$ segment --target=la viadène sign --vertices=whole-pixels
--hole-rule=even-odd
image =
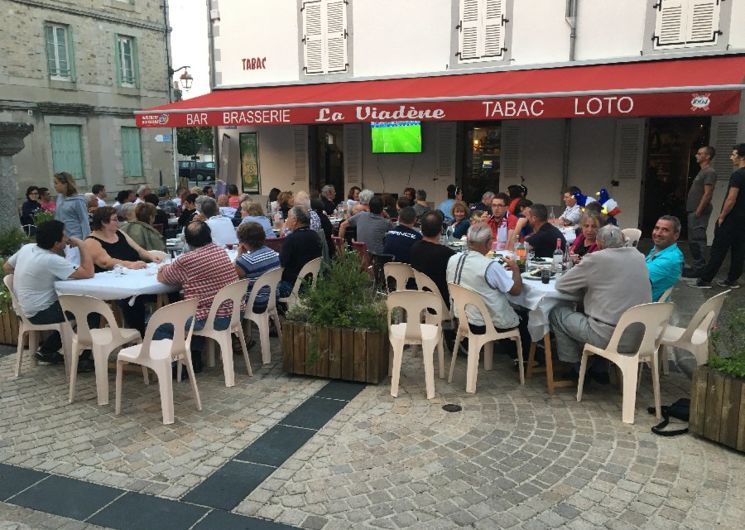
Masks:
[[[680,92],[613,95],[609,94],[537,98],[506,98],[386,104],[386,103],[265,108],[249,108],[236,101],[235,107],[222,110],[185,110],[162,112],[141,112],[136,115],[138,127],[243,126],[346,123],[419,120],[424,121],[449,121],[621,117],[713,115],[736,114],[739,109],[740,95],[738,91],[725,90],[705,93]]]

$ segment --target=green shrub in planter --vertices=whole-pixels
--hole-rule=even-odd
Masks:
[[[739,378],[745,378],[745,309],[738,309],[733,311],[725,325],[712,332],[712,345],[708,362],[709,367],[727,375]]]

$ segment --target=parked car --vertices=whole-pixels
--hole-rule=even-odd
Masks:
[[[215,162],[203,162],[188,160],[179,161],[179,177],[187,178],[192,183],[195,185],[199,185],[202,183],[214,182],[215,178]]]

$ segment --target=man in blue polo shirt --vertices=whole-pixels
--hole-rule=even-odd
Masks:
[[[658,219],[652,233],[652,238],[655,246],[646,257],[646,261],[652,290],[652,301],[658,301],[664,291],[676,284],[681,276],[684,262],[684,257],[676,243],[680,234],[681,224],[677,216],[665,215]]]
[[[383,253],[394,255],[394,261],[405,263],[410,263],[410,251],[413,244],[417,241],[422,239],[422,234],[413,228],[417,217],[416,210],[412,207],[404,207],[399,212],[398,225],[387,232],[384,238],[384,244]]]

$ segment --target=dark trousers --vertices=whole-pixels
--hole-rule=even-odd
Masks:
[[[689,247],[693,261],[692,267],[695,271],[699,271],[703,270],[706,264],[706,254],[707,240],[706,233],[709,221],[710,214],[705,214],[697,218],[693,212],[688,212],[688,239]]]
[[[520,333],[521,342],[523,353],[523,359],[527,361],[527,355],[532,341],[530,335],[528,328],[528,311],[522,309],[514,308],[519,320],[518,329]],[[505,340],[503,348],[499,347],[495,348],[495,352],[503,351],[515,359],[517,358],[517,352],[514,348],[514,343],[510,340]],[[477,326],[469,323],[469,328],[472,333],[477,334],[484,334],[486,330],[485,326]],[[507,329],[495,328],[497,332],[504,332],[514,328]]]
[[[716,227],[713,241],[710,253],[710,258],[700,277],[704,282],[711,282],[717,273],[725,259],[727,252],[730,251],[731,255],[731,261],[727,281],[732,282],[737,281],[741,275],[743,270],[743,262],[745,259],[745,231],[743,228],[741,220],[734,219],[730,213],[722,225]]]
[[[146,326],[146,303],[155,301],[155,295],[146,295],[136,297],[132,306],[129,305],[129,299],[118,300],[117,305],[121,311],[125,327],[137,329],[144,338]]]
[[[33,324],[41,325],[46,324],[61,323],[65,321],[64,315],[59,301],[55,301],[51,306],[44,310],[27,319]],[[39,349],[44,354],[59,352],[62,346],[61,338],[58,332],[54,331],[50,334],[41,345]],[[100,325],[100,316],[97,314],[89,314],[88,319],[89,327],[96,328]]]

